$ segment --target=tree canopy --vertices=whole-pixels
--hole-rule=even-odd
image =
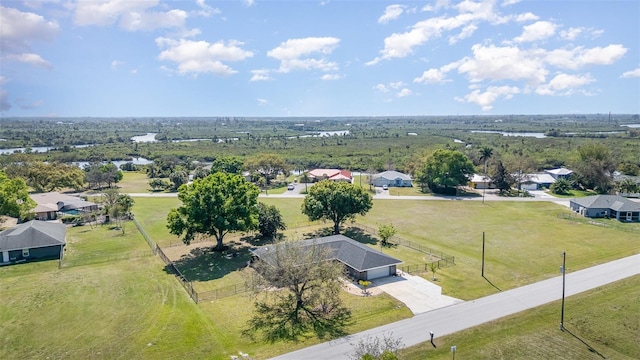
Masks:
[[[318,220],[323,220],[332,221],[334,226],[334,234],[340,234],[340,225],[347,220],[355,218],[355,214],[364,215],[372,208],[372,196],[363,188],[350,183],[342,182],[336,182],[329,180],[323,180],[308,189],[307,194],[302,204],[302,213],[308,216],[311,221]]]
[[[280,212],[276,206],[272,205],[268,205],[260,202],[257,206],[258,208],[258,230],[263,237],[273,239],[277,235],[278,231],[286,229],[286,225],[284,221]]]
[[[474,172],[474,166],[467,156],[457,150],[443,149],[438,149],[430,156],[426,160],[423,166],[418,170],[417,181],[423,189],[428,187],[432,192],[439,193],[446,193],[451,189],[467,183],[470,177]]]
[[[261,333],[266,340],[275,341],[283,339],[293,340],[311,331],[319,337],[342,335],[344,327],[350,319],[351,313],[343,304],[340,296],[341,286],[339,279],[342,273],[342,267],[331,261],[326,261],[329,257],[329,249],[318,245],[302,246],[300,242],[285,242],[269,247],[269,256],[261,259],[253,265],[258,275],[255,280],[258,284],[254,315],[248,323],[247,334]],[[264,291],[265,287],[277,289],[271,291]]]
[[[182,201],[183,205],[177,208],[171,209],[167,217],[170,233],[180,236],[185,244],[189,244],[198,233],[209,236],[214,236],[217,242],[215,249],[219,251],[224,249],[223,242],[224,236],[231,232],[253,230],[258,226],[258,216],[257,201],[259,190],[256,186],[248,182],[240,175],[221,173],[215,173],[204,178],[195,180],[190,184],[182,185],[178,191],[178,198]]]
[[[247,159],[245,163],[247,168],[251,171],[256,172],[264,176],[267,185],[269,185],[271,180],[275,178],[280,173],[286,173],[287,169],[286,163],[281,156],[274,154],[258,154]]]
[[[576,164],[575,171],[577,176],[577,180],[585,189],[592,189],[600,193],[606,193],[612,188],[612,175],[615,165],[611,151],[608,147],[602,144],[592,143],[578,148],[578,160]]]
[[[20,178],[9,179],[3,170],[0,170],[0,216],[5,215],[21,219],[25,218],[31,209],[35,207],[36,203],[29,197],[28,188],[24,180]]]

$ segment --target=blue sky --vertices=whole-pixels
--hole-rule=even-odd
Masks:
[[[104,0],[77,1],[59,0],[0,1],[1,51],[0,62],[0,106],[3,116],[91,116],[123,117],[132,116],[374,116],[486,114],[640,113],[640,1],[550,1],[486,0],[401,2],[397,1],[320,1]]]

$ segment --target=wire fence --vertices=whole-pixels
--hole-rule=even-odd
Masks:
[[[139,222],[134,218],[132,218],[133,223],[134,223],[138,230],[140,232],[147,242],[154,254],[156,253],[156,243],[154,243]]]
[[[455,257],[440,251],[432,249],[414,241],[408,240],[397,235],[394,235],[393,240],[394,243],[429,255],[431,259],[435,258],[439,259],[418,265],[407,265],[407,268],[412,267],[428,267],[432,262],[437,262],[438,268],[451,266],[455,265]],[[377,230],[369,226],[358,223],[354,223],[354,226],[359,228],[372,235],[377,235]],[[404,272],[410,273],[408,270]]]
[[[156,250],[156,254],[161,258],[166,265],[167,270],[175,275],[179,282],[185,290],[195,303],[199,302],[198,292],[193,288],[192,282],[187,280],[186,278],[175,265],[166,255],[160,246],[156,242],[155,246]]]

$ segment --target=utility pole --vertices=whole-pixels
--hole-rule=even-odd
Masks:
[[[485,232],[483,232],[482,235],[482,277],[484,277],[485,259]]]
[[[562,281],[562,298],[561,313],[560,330],[564,331],[564,320],[565,298],[565,285],[566,263],[566,252],[562,253],[563,260],[562,267],[561,265]]]

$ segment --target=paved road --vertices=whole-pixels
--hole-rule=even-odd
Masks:
[[[427,312],[413,317],[356,334],[306,348],[273,358],[279,360],[347,359],[353,348],[351,344],[368,337],[382,337],[392,332],[394,338],[401,338],[405,346],[412,346],[429,340],[429,331],[433,331],[436,337],[446,335],[560,299],[562,294],[562,276],[553,278],[478,299]],[[640,274],[640,254],[574,272],[568,272],[566,276],[566,297],[585,291],[629,277]]]

